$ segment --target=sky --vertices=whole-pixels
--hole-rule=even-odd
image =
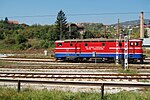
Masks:
[[[65,13],[67,18],[67,22],[78,23],[83,22],[102,23],[107,25],[117,23],[118,17],[120,20],[120,22],[128,21],[133,20],[138,20],[139,18],[140,12],[144,11],[144,18],[146,19],[150,19],[150,0],[0,0],[0,19],[5,19],[6,16],[10,20],[16,20],[20,23],[25,23],[29,25],[35,24],[39,24],[43,25],[47,24],[47,25],[55,23],[57,14],[61,10]],[[129,13],[127,14],[119,14],[121,13]],[[83,14],[91,14],[89,15],[81,15]],[[78,14],[76,15],[72,15],[71,17],[71,14]]]

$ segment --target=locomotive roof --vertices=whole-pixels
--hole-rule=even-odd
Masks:
[[[110,39],[98,38],[94,38],[90,39],[72,39],[64,40],[64,42],[75,41],[79,42],[77,41],[84,41],[82,42],[86,41],[84,42],[89,41],[115,41],[115,39]]]
[[[113,39],[99,38],[95,38],[91,39],[74,39],[64,40],[64,42],[75,41],[84,41],[82,42],[86,41],[84,42],[89,41],[108,41],[115,42],[116,40],[117,39]],[[142,39],[133,39],[131,40],[128,41],[135,41],[140,40]],[[124,39],[120,39],[117,41],[124,41]]]
[[[96,41],[94,42],[100,41],[104,42],[108,41],[111,42],[115,42],[116,40],[117,39],[112,39],[98,38],[91,38],[93,39],[89,38],[91,39],[74,39],[62,40],[58,40],[55,42],[85,42]],[[142,39],[131,39],[128,41],[142,41]],[[118,39],[118,41],[124,41],[124,39]]]

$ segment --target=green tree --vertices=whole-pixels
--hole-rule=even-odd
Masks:
[[[7,23],[8,22],[8,18],[6,16],[4,22]]]
[[[94,38],[94,33],[93,35],[91,31],[86,31],[83,35],[84,40],[85,39],[90,38]]]
[[[56,37],[57,34],[55,28],[56,30],[56,25],[51,25],[51,26],[48,31],[49,39],[49,41],[56,41],[57,39],[57,35]]]
[[[68,30],[67,25],[67,20],[66,22],[67,17],[66,19],[65,14],[61,9],[58,13],[56,23],[55,21],[56,25],[57,39],[65,39],[65,35],[66,35]]]
[[[133,28],[132,31],[131,35],[131,39],[136,39],[140,38],[140,28]]]

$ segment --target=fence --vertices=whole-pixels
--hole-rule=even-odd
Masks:
[[[120,83],[106,82],[69,82],[65,81],[67,82],[61,81],[45,81],[31,80],[21,80],[7,79],[0,79],[0,82],[13,82],[18,83],[18,93],[21,89],[21,83],[27,83],[42,84],[48,84],[63,85],[73,85],[88,86],[101,86],[101,99],[103,100],[104,98],[104,86],[112,86],[127,87],[150,87],[150,83]]]

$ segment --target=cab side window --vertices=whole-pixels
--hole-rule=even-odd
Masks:
[[[71,46],[73,46],[72,42],[70,45]]]
[[[105,46],[105,43],[102,43],[102,46]]]
[[[85,46],[88,46],[88,43],[85,43]]]
[[[58,46],[61,47],[62,45],[62,43],[58,43]]]
[[[135,42],[135,46],[138,46],[138,42]]]
[[[120,43],[119,41],[119,46],[122,47],[121,41]]]
[[[133,42],[130,42],[130,46],[133,46]]]

